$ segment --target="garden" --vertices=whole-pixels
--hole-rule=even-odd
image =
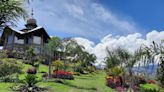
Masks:
[[[67,38],[51,37],[44,46],[41,46],[41,54],[36,53],[36,48],[32,45],[24,50],[8,49],[7,48],[0,50],[0,92],[164,92],[164,41],[161,41],[161,43],[157,43],[153,41],[151,45],[141,45],[140,48],[135,51],[129,51],[123,48],[119,47],[115,49],[111,48],[106,48],[107,55],[103,62],[105,67],[99,68],[95,65],[97,57],[93,53],[87,52],[85,47],[79,44],[75,39],[71,38]],[[19,0],[2,0],[0,3],[0,31],[1,31],[10,24],[16,25],[14,24],[20,18],[27,18],[28,15],[26,10],[22,6],[22,2]],[[151,74],[146,70],[151,66],[150,70]],[[24,0],[29,3],[30,5],[30,0]]]

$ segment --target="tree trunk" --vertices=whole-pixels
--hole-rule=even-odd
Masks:
[[[50,80],[51,77],[51,56],[49,59],[49,73],[48,76]]]

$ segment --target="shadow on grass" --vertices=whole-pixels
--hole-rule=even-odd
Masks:
[[[98,89],[93,87],[90,88],[82,87],[68,83],[69,82],[64,82],[63,85],[64,85],[78,89],[91,90],[97,91],[96,90]]]
[[[95,80],[97,78],[84,78],[86,77],[80,78],[81,77],[75,79],[87,80]]]

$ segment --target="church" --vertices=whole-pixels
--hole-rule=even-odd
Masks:
[[[11,27],[5,27],[3,32],[1,36],[1,42],[3,46],[3,49],[6,50],[11,51],[15,50],[16,51],[24,51],[31,46],[36,50],[34,51],[38,54],[41,54],[43,46],[47,43],[50,38],[50,37],[44,28],[37,25],[37,23],[36,19],[32,18],[31,18],[27,20],[27,24],[25,24],[25,28],[20,30],[17,30]]]

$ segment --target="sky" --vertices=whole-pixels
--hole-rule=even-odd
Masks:
[[[106,53],[105,49],[107,48],[112,49],[117,47],[121,47],[130,50],[128,51],[133,51],[140,47],[141,43],[142,44],[150,45],[152,41],[161,42],[159,41],[164,39],[164,0],[34,0],[30,5],[26,5],[25,8],[30,12],[33,7],[34,11],[34,17],[37,21],[38,25],[44,27],[50,36],[57,36],[62,38],[69,37],[73,37],[78,43],[86,48],[85,50],[96,55],[98,64],[102,63],[106,57]],[[19,20],[17,29],[21,29],[24,28],[25,20]]]

